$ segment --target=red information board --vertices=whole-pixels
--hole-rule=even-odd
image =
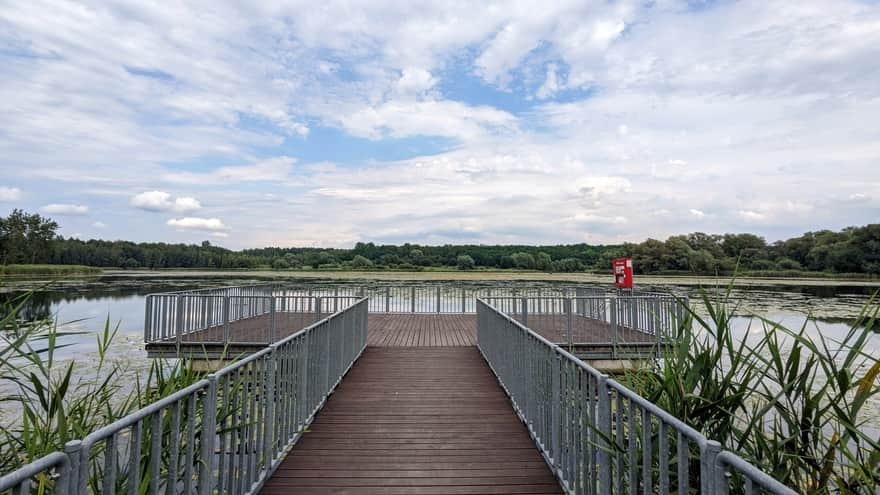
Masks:
[[[631,289],[633,286],[633,265],[632,258],[627,257],[625,258],[617,258],[612,260],[614,277],[614,286],[620,288],[627,288]]]

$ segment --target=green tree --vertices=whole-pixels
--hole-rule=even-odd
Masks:
[[[140,262],[134,258],[131,257],[124,259],[120,266],[124,269],[135,269],[140,267]]]
[[[457,264],[457,268],[461,270],[469,270],[475,268],[475,261],[471,256],[467,255],[459,255],[456,259]]]
[[[536,265],[535,258],[531,254],[523,252],[518,252],[511,255],[514,266],[521,269],[534,269]]]
[[[272,263],[272,267],[277,270],[284,270],[290,268],[290,263],[284,258],[279,257],[274,259]]]
[[[352,261],[352,267],[360,269],[364,269],[373,267],[373,262],[369,259],[364,256],[360,255],[355,255]]]
[[[538,270],[549,271],[552,269],[552,257],[548,253],[541,251],[543,252],[538,252],[535,258],[535,266]]]
[[[0,260],[3,264],[20,263],[43,263],[48,262],[51,254],[52,243],[55,239],[58,225],[55,221],[37,214],[29,214],[19,209],[15,209],[5,218],[0,217]]]
[[[411,264],[418,265],[424,265],[425,261],[424,254],[421,249],[412,249],[409,253],[409,260]]]

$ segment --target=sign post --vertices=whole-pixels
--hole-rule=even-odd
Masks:
[[[614,286],[619,289],[623,288],[628,289],[633,289],[633,263],[631,257],[626,257],[624,258],[617,258],[612,261],[614,280]]]

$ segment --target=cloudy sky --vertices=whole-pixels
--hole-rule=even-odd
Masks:
[[[206,239],[233,248],[269,245],[349,246],[356,242],[497,243],[620,242],[687,232],[757,232],[772,240],[812,230],[880,221],[880,2],[845,0],[488,2],[247,2],[224,4],[213,0],[182,5],[137,1],[0,0],[0,215],[18,207],[57,218],[66,237],[197,242]]]

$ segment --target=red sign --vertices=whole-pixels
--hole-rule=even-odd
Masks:
[[[614,286],[620,288],[627,288],[631,289],[633,286],[633,265],[632,258],[626,257],[628,258],[617,258],[612,261],[614,277]]]

